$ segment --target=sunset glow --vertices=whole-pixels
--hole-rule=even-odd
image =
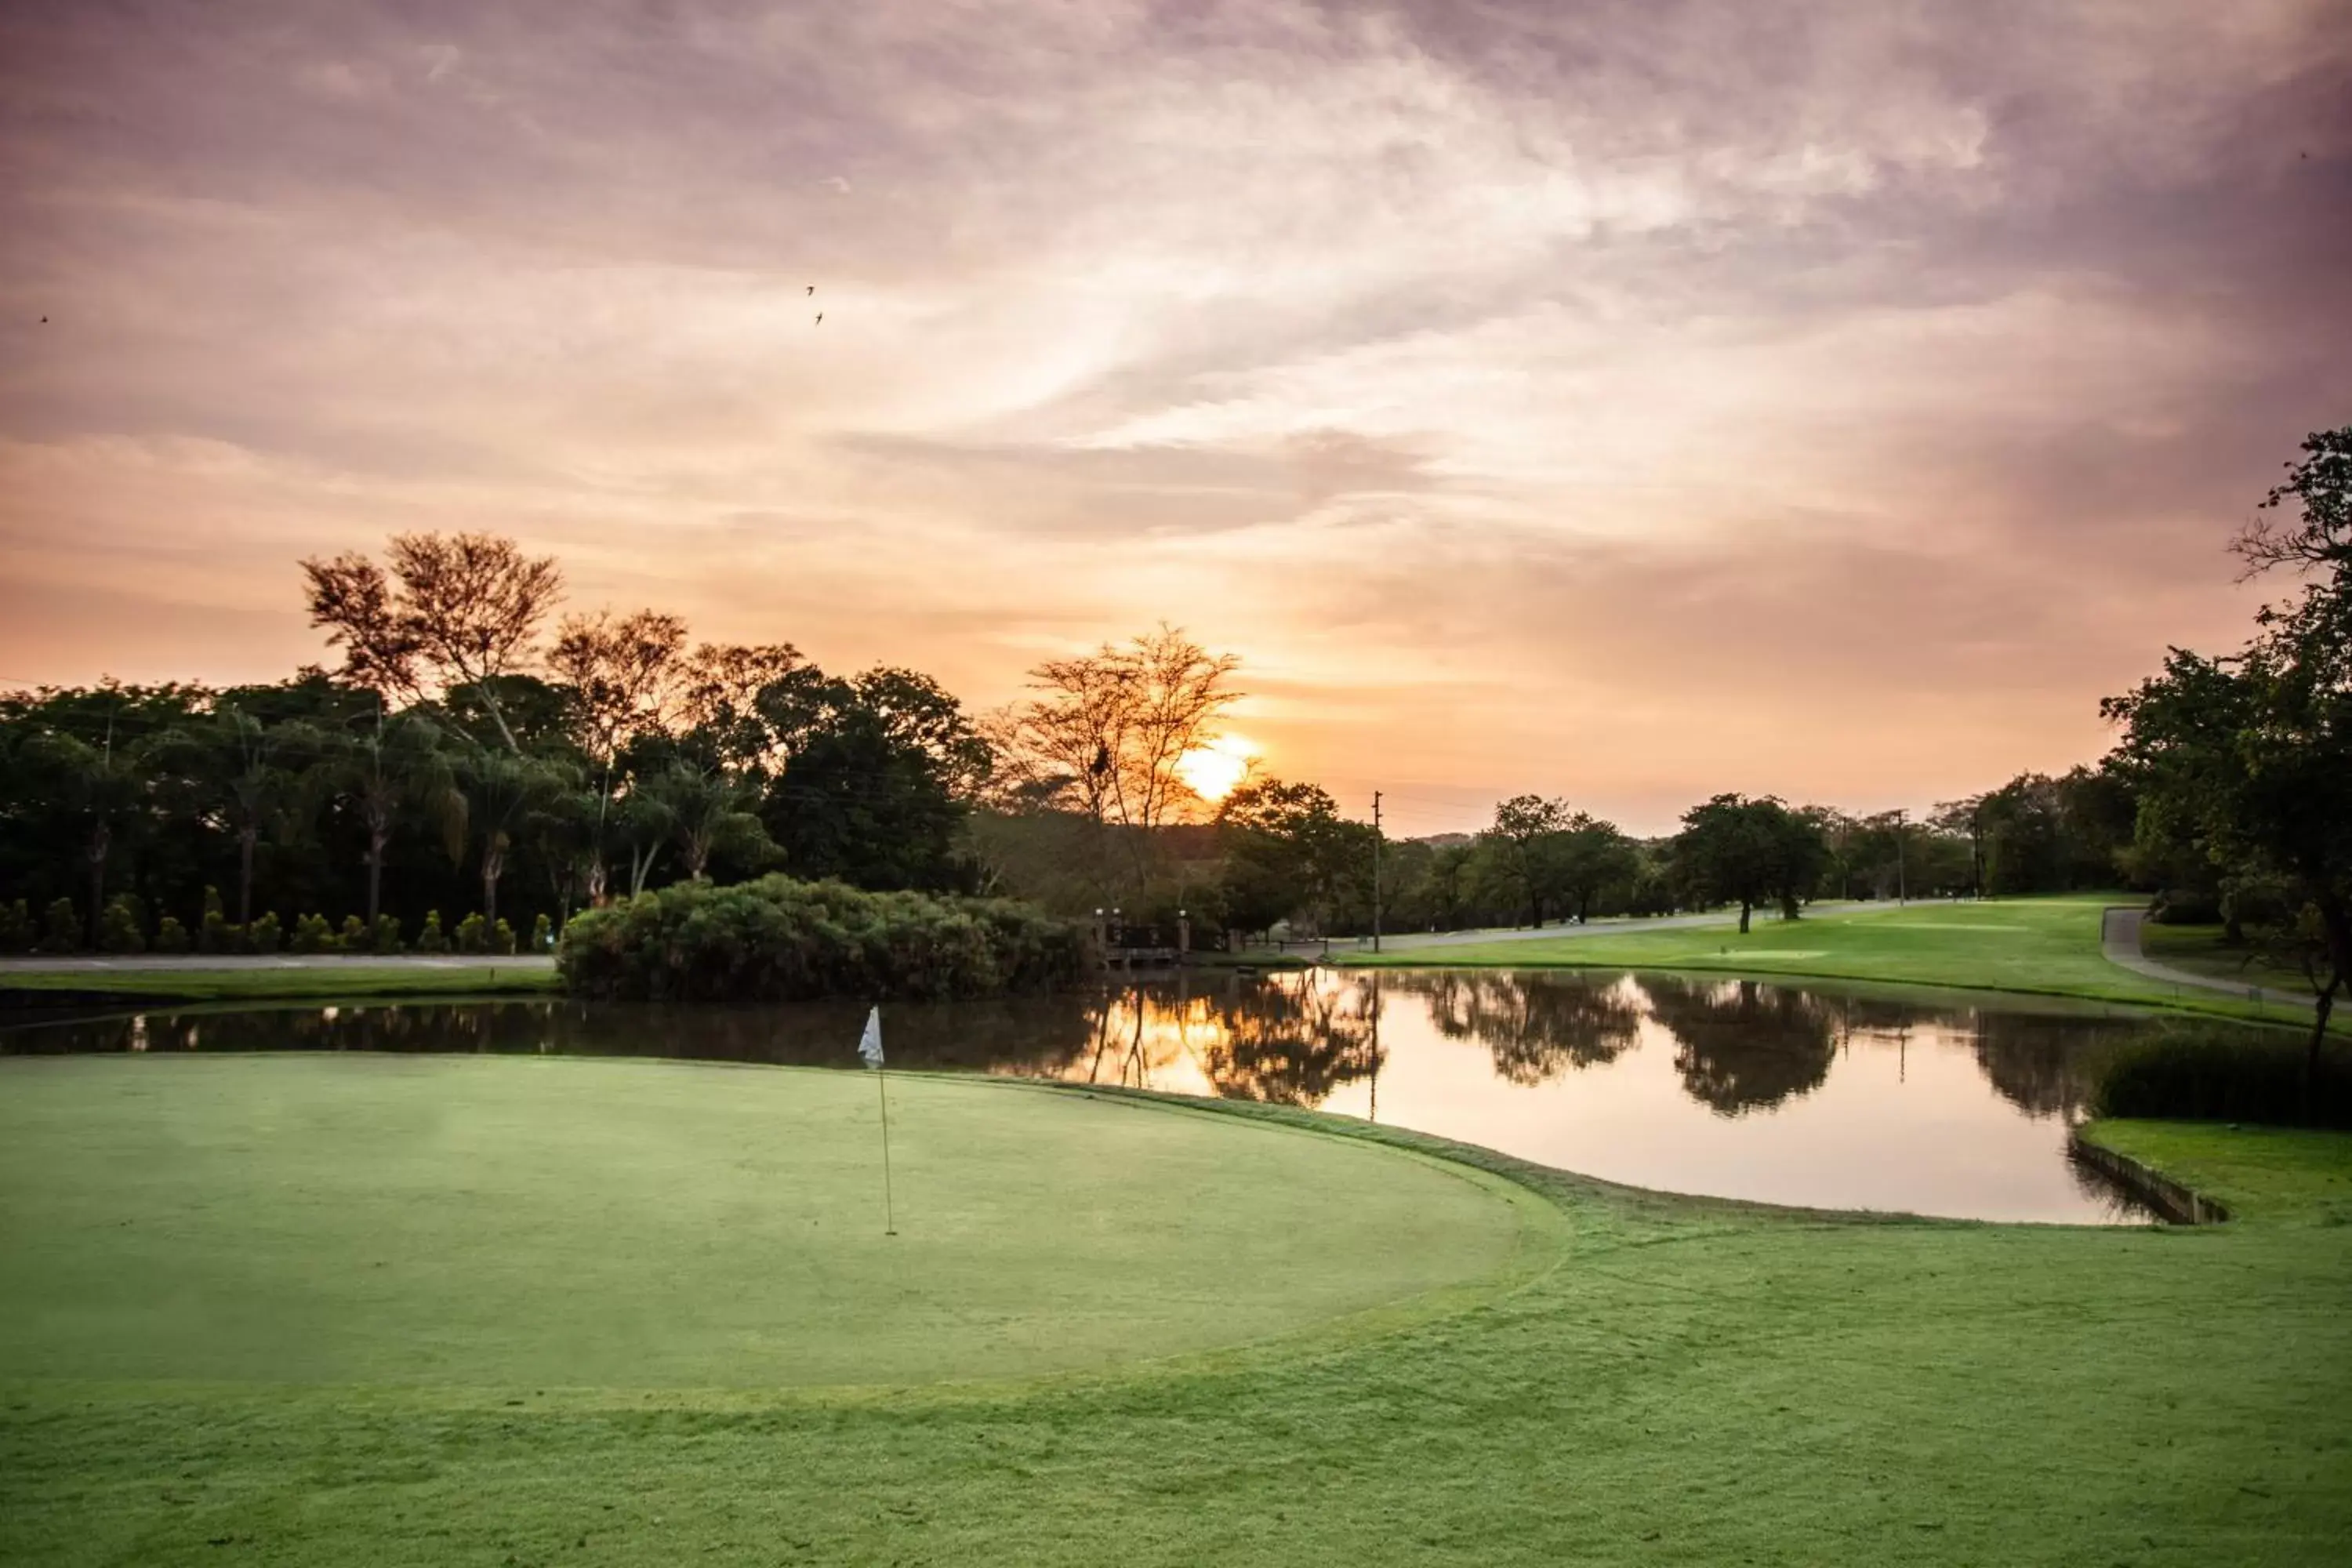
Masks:
[[[1185,784],[1206,801],[1221,801],[1247,778],[1259,752],[1254,742],[1240,735],[1230,734],[1220,737],[1208,746],[1187,752],[1176,763],[1176,771]]]
[[[674,611],[709,639],[791,642],[829,668],[919,668],[979,711],[1020,695],[1030,667],[1166,621],[1238,658],[1265,768],[1357,801],[1387,789],[1400,832],[1473,827],[1503,794],[1554,791],[1643,830],[1722,787],[1867,807],[1916,806],[2103,749],[2098,704],[2181,645],[2226,641],[2252,605],[2221,549],[2298,439],[2352,408],[2352,365],[2326,323],[2352,321],[2352,34],[2328,0],[2030,5],[1996,26],[1969,8],[1816,7],[1793,29],[1733,0],[1558,5],[862,5],[518,12],[362,2],[339,5],[83,6],[16,7],[0,26],[0,679],[264,680],[332,657],[303,620],[296,561],[413,529],[494,528],[563,560],[572,608]],[[1203,794],[1232,784],[1232,762],[1202,760]]]

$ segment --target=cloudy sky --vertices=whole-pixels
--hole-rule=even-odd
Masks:
[[[31,4],[0,9],[0,678],[264,679],[326,655],[300,613],[295,560],[413,529],[494,528],[562,556],[576,607],[676,608],[708,637],[793,641],[825,665],[915,664],[982,707],[1012,697],[1034,661],[1169,619],[1246,661],[1242,731],[1276,773],[1321,779],[1356,809],[1377,784],[1404,832],[1472,825],[1499,793],[1557,792],[1646,830],[1720,788],[1875,808],[1938,799],[2104,749],[2096,701],[2153,667],[2168,643],[2232,644],[2252,602],[2221,548],[2307,431],[2352,418],[2352,29],[2343,0],[1765,5],[1737,0],[914,4]]]

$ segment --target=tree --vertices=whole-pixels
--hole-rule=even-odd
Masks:
[[[114,850],[118,830],[136,815],[147,795],[147,774],[139,741],[129,738],[118,741],[110,723],[102,740],[95,745],[75,735],[52,730],[33,736],[26,751],[47,802],[78,836],[88,888],[88,941],[92,949],[99,946],[108,862]]]
[[[1247,929],[1261,930],[1299,911],[1313,911],[1327,932],[1341,920],[1342,910],[1360,908],[1369,914],[1370,859],[1374,828],[1342,818],[1332,797],[1318,786],[1268,779],[1234,788],[1222,805],[1217,820],[1227,859],[1223,883],[1227,915]]]
[[[942,888],[953,881],[957,834],[972,797],[990,773],[992,759],[954,698],[926,675],[883,667],[845,680],[803,664],[761,692],[757,705],[784,761],[760,806],[761,818],[793,876],[838,877],[858,886],[876,889]]]
[[[677,715],[679,727],[692,734],[695,746],[714,764],[744,771],[774,770],[783,760],[757,703],[760,694],[803,667],[802,655],[791,645],[703,645],[683,665],[678,675]]]
[[[1786,918],[1795,919],[1803,894],[1815,883],[1828,853],[1819,825],[1792,811],[1775,797],[1748,798],[1727,793],[1685,813],[1683,831],[1674,842],[1677,869],[1704,902],[1737,902],[1740,908],[1739,932],[1748,933],[1754,906],[1778,900]]]
[[[1229,686],[1240,660],[1229,655],[1213,655],[1178,628],[1164,624],[1122,646],[1105,644],[1093,653],[1042,663],[1030,671],[1034,697],[992,722],[991,735],[1003,762],[998,787],[1007,805],[1070,805],[1102,827],[1124,827],[1133,880],[1139,889],[1147,879],[1153,832],[1202,804],[1177,770],[1182,757],[1216,741],[1218,720],[1244,695]]]
[[[1580,923],[1589,920],[1593,902],[1606,888],[1630,882],[1639,868],[1639,854],[1633,843],[1613,824],[1580,812],[1574,814],[1548,847],[1549,879]]]
[[[1544,906],[1555,877],[1548,858],[1552,840],[1569,827],[1573,816],[1566,802],[1527,794],[1507,799],[1496,805],[1494,824],[1484,837],[1491,847],[1496,864],[1517,891],[1518,904],[1528,911],[1529,926],[1539,928],[1544,922]]]
[[[2297,904],[2301,952],[2316,999],[2308,1054],[2315,1071],[2336,996],[2352,975],[2352,426],[2308,437],[2286,483],[2271,491],[2264,508],[2298,501],[2302,519],[2289,529],[2268,518],[2241,535],[2237,547],[2251,574],[2285,567],[2306,575],[2299,596],[2262,609],[2256,637],[2237,655],[2210,658],[2175,647],[2161,674],[2102,707],[2126,728],[2116,758],[2138,789],[2142,818],[2201,847],[2214,863],[2242,873],[2275,875]]]
[[[202,721],[169,734],[162,743],[163,759],[191,773],[208,813],[215,813],[238,847],[237,924],[250,922],[256,853],[261,834],[297,808],[301,774],[285,763],[289,742],[296,752],[313,747],[320,738],[305,725],[285,725],[273,729],[236,705],[222,702]]]
[[[528,558],[512,540],[486,533],[429,533],[394,534],[388,547],[389,572],[358,552],[303,561],[311,626],[329,628],[329,643],[345,648],[344,678],[380,691],[425,698],[459,683],[478,688],[494,725],[511,752],[520,748],[499,701],[498,680],[526,664],[539,625],[562,594],[562,575],[553,557]]]
[[[364,832],[367,921],[372,930],[380,917],[382,883],[389,843],[404,810],[414,806],[439,835],[452,862],[462,858],[467,822],[467,800],[458,788],[454,763],[436,726],[415,714],[396,714],[328,742],[307,776],[312,786],[347,800]]]
[[[711,855],[722,849],[756,856],[774,851],[760,819],[750,808],[759,799],[755,788],[724,773],[679,763],[645,784],[645,792],[678,849],[690,880],[703,881]]]
[[[483,752],[468,758],[458,773],[458,786],[465,801],[466,820],[477,846],[484,921],[494,927],[498,919],[498,890],[515,837],[531,813],[570,783],[562,766],[539,759],[507,752]]]

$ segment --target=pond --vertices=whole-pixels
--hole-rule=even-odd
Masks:
[[[982,1003],[886,1005],[885,1033],[891,1066],[1034,1076],[1294,1104],[1423,1131],[1626,1184],[1782,1204],[2012,1221],[2133,1224],[2148,1216],[2067,1152],[2067,1132],[2084,1103],[2086,1053],[2146,1024],[2053,1003],[1899,998],[1773,983],[1584,973],[1441,970],[1374,973],[1315,970],[1254,975],[1196,971],[1060,994]],[[342,1050],[613,1055],[851,1067],[865,1008],[852,1003],[688,1008],[546,1000],[235,1011],[165,1011],[0,1031],[0,1053]]]

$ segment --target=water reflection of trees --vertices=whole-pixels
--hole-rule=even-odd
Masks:
[[[2084,1067],[2099,1042],[2115,1037],[2116,1025],[2090,1019],[2068,1020],[1988,1013],[1976,1016],[1970,1042],[1978,1063],[1995,1090],[2027,1112],[2038,1115],[2071,1114],[2085,1102],[2090,1089]]]
[[[1202,1058],[1208,1078],[1221,1096],[1305,1106],[1318,1105],[1342,1086],[1370,1077],[1379,1068],[1379,981],[1342,980],[1308,971],[1294,975],[1269,977],[1255,985],[1234,987],[1219,1000],[1216,1031],[1209,1037]]]
[[[1478,1043],[1489,1050],[1497,1077],[1522,1087],[1538,1085],[1569,1070],[1609,1064],[1638,1042],[1642,1012],[1618,978],[1490,972],[1434,972],[1397,976],[1391,984],[1425,998],[1433,1026],[1446,1038]]]
[[[1676,1067],[1687,1093],[1722,1116],[1734,1116],[1811,1092],[1828,1078],[1838,1032],[1836,1014],[1818,995],[1749,981],[1704,983],[1645,976],[1636,982],[1649,1001],[1652,1017],[1677,1041]]]

